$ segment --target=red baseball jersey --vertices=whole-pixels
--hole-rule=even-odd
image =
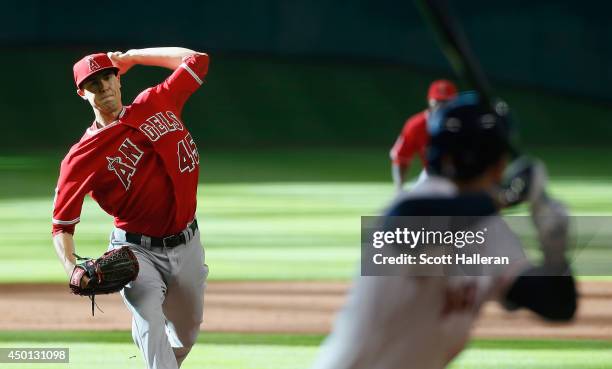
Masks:
[[[75,224],[79,222],[84,197],[88,194],[109,214],[113,216],[115,225],[124,230],[156,237],[161,237],[180,232],[194,219],[199,169],[199,154],[193,138],[181,120],[181,114],[184,104],[191,94],[198,89],[207,73],[209,60],[207,55],[195,55],[183,58],[183,63],[163,82],[140,93],[131,105],[124,107],[116,121],[102,128],[97,128],[96,122],[87,130],[79,142],[72,147],[62,162],[54,201],[53,220],[53,233],[63,232],[74,233]]]
[[[429,135],[427,131],[427,123],[428,111],[425,110],[411,117],[406,121],[401,133],[395,143],[390,152],[390,156],[393,163],[404,166],[409,164],[414,156],[418,154],[423,166],[427,167],[426,156],[426,147],[429,141]]]

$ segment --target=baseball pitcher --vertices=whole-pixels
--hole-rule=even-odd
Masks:
[[[73,68],[76,93],[91,105],[95,118],[78,143],[71,147],[61,164],[53,211],[53,240],[57,254],[70,280],[71,288],[96,290],[107,276],[100,275],[93,261],[77,264],[74,239],[75,225],[80,222],[81,209],[85,195],[91,196],[103,210],[115,218],[108,250],[129,250],[137,260],[137,276],[121,291],[125,304],[132,314],[132,331],[134,341],[140,350],[148,369],[170,369],[180,367],[196,340],[203,315],[203,293],[208,272],[196,219],[196,197],[200,157],[195,142],[181,116],[186,101],[203,83],[208,70],[209,55],[182,48],[168,47],[93,54],[85,57],[75,63]],[[172,74],[159,84],[142,91],[130,105],[123,105],[121,95],[123,77],[134,65],[157,66],[172,69]]]
[[[426,146],[429,141],[426,124],[428,116],[432,111],[457,95],[457,88],[451,81],[445,80],[435,80],[430,85],[427,96],[428,108],[412,116],[405,122],[401,132],[390,151],[390,156],[392,163],[392,176],[395,187],[397,191],[401,191],[403,187],[410,164],[416,154],[418,155],[423,168],[416,182],[423,181],[426,177],[427,162],[426,157]]]

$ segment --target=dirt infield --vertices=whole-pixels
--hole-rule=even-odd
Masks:
[[[331,326],[335,311],[342,305],[349,284],[316,282],[214,282],[209,284],[205,300],[205,319],[203,329],[211,331],[242,332],[327,333]],[[0,285],[0,330],[127,330],[131,328],[130,317],[119,295],[99,296],[96,301],[104,313],[97,310],[95,317],[91,316],[89,299],[71,295],[66,286],[58,285]],[[557,338],[571,338],[612,339],[612,282],[589,282],[580,284],[581,298],[579,312],[575,322],[565,325],[545,323],[526,312],[507,313],[493,303],[486,305],[482,316],[477,323],[475,333],[476,337]]]

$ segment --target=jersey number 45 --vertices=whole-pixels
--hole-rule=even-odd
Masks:
[[[177,146],[178,146],[177,151],[179,168],[180,172],[186,172],[184,171],[192,172],[196,167],[199,163],[199,156],[197,148],[195,143],[193,139],[189,133],[183,138],[184,139],[179,140]]]

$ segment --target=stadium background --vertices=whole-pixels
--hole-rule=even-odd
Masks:
[[[446,62],[412,2],[392,0],[372,1],[300,1],[264,0],[256,2],[246,1],[200,2],[170,8],[164,1],[126,2],[120,5],[73,2],[18,1],[0,16],[0,38],[4,87],[0,93],[5,127],[2,149],[20,149],[26,140],[36,147],[60,149],[73,142],[88,119],[89,108],[73,95],[71,68],[73,61],[92,50],[122,49],[161,45],[180,45],[210,52],[212,60],[208,86],[184,114],[197,117],[193,129],[204,145],[221,147],[285,145],[384,146],[392,141],[403,118],[423,107],[424,92],[431,78],[452,75]],[[605,144],[612,130],[607,102],[612,96],[609,82],[612,71],[611,32],[604,9],[570,1],[512,1],[504,3],[470,0],[456,7],[470,40],[485,69],[520,117],[522,138],[526,144]],[[124,93],[127,101],[143,86],[158,80],[149,70],[137,67],[126,80]],[[38,128],[33,132],[21,129],[23,123]],[[578,129],[587,118],[589,129]]]
[[[187,104],[183,116],[196,139],[202,158],[199,208],[213,289],[226,294],[223,283],[273,281],[287,285],[252,285],[245,294],[261,294],[255,305],[285,294],[298,296],[309,304],[308,295],[336,294],[323,310],[328,316],[340,302],[358,258],[359,216],[375,214],[393,196],[387,154],[406,117],[425,107],[425,92],[431,79],[454,76],[412,2],[393,0],[367,1],[287,1],[279,0],[169,3],[160,1],[112,3],[24,1],[7,2],[0,17],[0,69],[3,75],[0,99],[3,133],[0,137],[0,235],[5,243],[0,254],[1,310],[14,313],[0,318],[0,347],[46,345],[43,341],[70,346],[77,365],[101,350],[138,355],[129,339],[128,325],[87,317],[88,309],[83,301],[68,306],[83,324],[73,330],[68,318],[54,325],[46,324],[51,302],[75,300],[63,291],[64,277],[49,240],[51,202],[60,159],[92,121],[91,108],[75,95],[71,67],[75,60],[90,52],[156,46],[182,46],[210,53],[211,65],[206,84]],[[474,49],[500,96],[508,101],[516,118],[522,146],[547,160],[552,178],[551,191],[568,202],[574,213],[605,214],[612,213],[612,176],[609,169],[611,125],[612,30],[607,19],[611,6],[592,1],[522,1],[496,2],[474,0],[453,2]],[[580,320],[569,330],[545,326],[544,334],[534,336],[482,334],[454,367],[524,367],[524,359],[543,368],[563,363],[581,368],[600,368],[611,364],[612,317],[603,311],[595,321]],[[324,317],[319,330],[288,324],[284,335],[253,324],[241,334],[238,321],[232,328],[213,322],[216,333],[203,333],[203,343],[187,361],[222,367],[307,367],[331,319]],[[79,253],[93,256],[103,252],[111,220],[87,201],[82,224],[76,228]],[[141,89],[162,80],[168,71],[137,66],[123,78],[124,103],[128,103]],[[609,306],[612,287],[600,281],[586,292],[596,294],[599,306]],[[40,286],[58,293],[36,301],[14,292]],[[305,306],[297,305],[286,308],[300,320]],[[585,334],[579,329],[590,324],[600,327],[598,334]],[[31,309],[40,315],[34,320],[23,316]],[[119,369],[132,362],[113,361]],[[511,324],[497,320],[499,330]],[[271,287],[277,295],[266,294]]]

